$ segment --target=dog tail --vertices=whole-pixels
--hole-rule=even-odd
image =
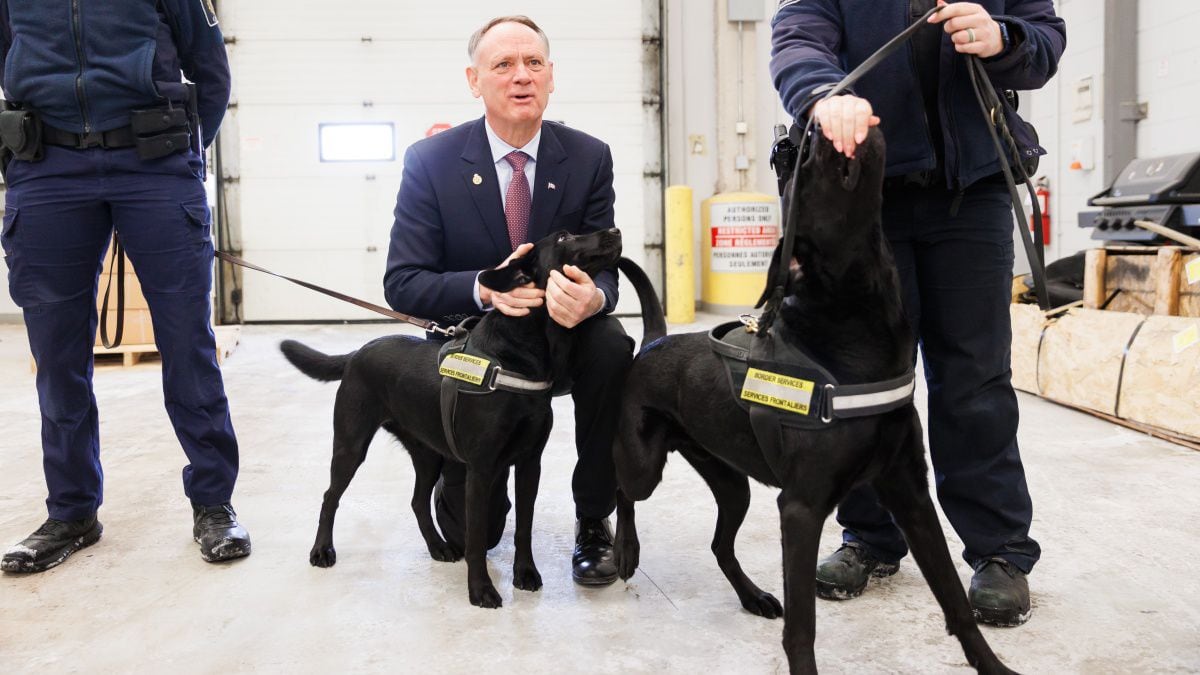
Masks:
[[[322,381],[336,381],[342,379],[346,366],[354,352],[347,354],[334,356],[325,354],[309,347],[297,341],[288,339],[282,342],[279,347],[286,359],[302,372],[315,379]]]
[[[661,302],[654,290],[650,280],[642,268],[631,260],[621,257],[617,264],[618,268],[634,286],[640,303],[643,322],[643,337],[641,343],[643,347],[648,344],[665,336],[668,332]]]

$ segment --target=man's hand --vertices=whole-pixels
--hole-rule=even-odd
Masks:
[[[980,4],[966,2],[956,2],[948,5],[944,0],[939,0],[938,4],[941,9],[928,19],[929,23],[943,23],[945,32],[949,34],[957,52],[965,54],[973,54],[983,58],[988,58],[996,55],[1003,51],[1004,47],[999,25]]]
[[[815,116],[825,137],[833,142],[836,150],[844,153],[848,158],[853,158],[856,147],[866,139],[869,127],[878,125],[881,119],[874,115],[871,104],[865,99],[851,95],[841,95],[818,101],[813,107],[811,114]]]
[[[565,265],[562,272],[552,269],[546,292],[547,311],[554,321],[566,328],[572,328],[598,312],[604,305],[604,296],[587,273],[575,266]]]
[[[480,284],[479,289],[480,300],[485,307],[491,306],[498,311],[509,316],[524,316],[530,313],[530,307],[536,307],[542,304],[545,292],[534,287],[533,283],[529,283],[523,286],[512,289],[506,292],[499,292]],[[517,247],[497,268],[505,267],[514,259],[526,255],[533,247],[533,243],[524,243]]]

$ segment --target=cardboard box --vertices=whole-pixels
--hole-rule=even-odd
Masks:
[[[126,309],[125,313],[122,340],[122,345],[147,344],[154,344],[154,335],[149,309]],[[115,338],[117,315],[116,310],[108,312],[107,318],[110,338]],[[103,345],[101,333],[98,327],[95,345],[99,346]]]

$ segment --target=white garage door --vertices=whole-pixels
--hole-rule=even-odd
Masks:
[[[646,107],[643,32],[657,29],[657,18],[644,19],[646,0],[611,0],[600,5],[534,0],[515,4],[474,0],[417,3],[391,0],[350,0],[340,3],[299,3],[294,0],[227,0],[220,3],[221,23],[228,42],[234,81],[233,104],[222,132],[222,158],[226,192],[226,247],[240,249],[250,262],[384,305],[382,288],[395,195],[401,179],[404,150],[438,124],[457,124],[482,116],[482,104],[471,96],[465,84],[466,44],[468,36],[493,15],[527,13],[549,34],[557,85],[545,116],[604,139],[614,150],[617,225],[625,231],[626,255],[642,263],[647,222],[657,223],[659,147],[658,114]],[[251,321],[371,319],[379,316],[251,270],[230,286],[240,286],[223,317]],[[318,138],[321,124],[385,122],[394,127],[394,158],[379,161],[321,161]],[[624,298],[621,310],[637,308],[632,298]]]

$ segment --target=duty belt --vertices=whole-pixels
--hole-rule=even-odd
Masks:
[[[107,131],[79,134],[58,129],[47,124],[42,124],[42,131],[43,142],[47,144],[78,149],[84,149],[98,147],[109,149],[127,148],[135,146],[135,136],[130,125]]]
[[[480,317],[469,317],[455,328],[454,338],[443,345],[438,353],[439,373],[442,377],[440,401],[443,431],[452,456],[460,462],[465,462],[457,447],[453,431],[454,417],[459,394],[476,395],[486,395],[498,390],[521,394],[549,396],[554,383],[550,380],[542,381],[532,380],[516,372],[504,369],[498,359],[469,347],[470,330]]]

